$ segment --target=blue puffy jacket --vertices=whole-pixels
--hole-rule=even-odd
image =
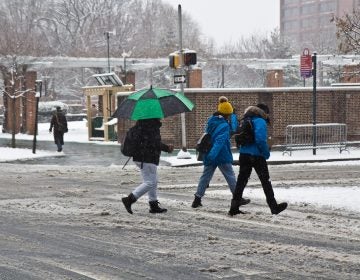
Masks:
[[[237,117],[238,116],[234,113],[230,115],[230,122],[229,120],[230,128],[230,132],[231,134],[235,134],[237,131],[239,124]]]
[[[243,154],[247,154],[255,156],[259,156],[263,157],[267,160],[270,156],[270,153],[268,144],[267,143],[267,124],[266,120],[262,117],[258,115],[252,115],[251,117],[254,129],[255,142],[251,144],[246,145],[242,145],[240,148],[240,153]]]
[[[204,165],[208,166],[212,165],[216,166],[219,165],[233,162],[233,158],[231,150],[230,135],[230,127],[227,121],[223,116],[215,114],[209,118],[207,123],[206,132],[211,134],[212,141],[213,145],[209,153],[205,155],[204,160]]]

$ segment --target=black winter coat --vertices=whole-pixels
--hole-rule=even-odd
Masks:
[[[162,124],[159,119],[148,119],[146,120],[141,120],[137,121],[136,126],[139,126],[141,130],[141,136],[139,140],[140,144],[139,149],[139,153],[133,156],[133,160],[139,162],[152,163],[158,165],[160,159],[161,151],[170,152],[169,146],[161,142],[160,128]]]

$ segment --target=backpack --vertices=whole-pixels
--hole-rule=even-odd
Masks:
[[[211,149],[212,147],[211,134],[207,133],[203,133],[203,134],[199,139],[196,146],[196,151],[199,152],[204,153],[208,153]]]
[[[198,161],[203,161],[204,157],[204,155],[210,151],[212,147],[211,133],[203,133],[202,135],[197,142],[196,146],[197,158]]]
[[[197,160],[199,161],[203,161],[203,156],[211,150],[213,143],[212,144],[211,134],[209,133],[203,133],[202,135],[197,142],[196,148],[197,156]],[[221,128],[221,123],[218,127],[217,126],[213,132],[214,133],[220,126]]]
[[[238,148],[243,145],[246,145],[251,144],[255,142],[255,138],[253,125],[252,121],[250,117],[246,117],[242,119],[241,118],[240,123],[238,129],[235,135],[235,139],[236,145]]]
[[[137,125],[135,125],[128,130],[122,142],[120,149],[122,154],[129,157],[133,157],[133,156],[138,154],[141,146],[142,133],[141,132],[141,127]]]

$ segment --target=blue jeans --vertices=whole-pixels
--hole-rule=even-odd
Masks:
[[[203,197],[205,193],[207,187],[210,182],[217,167],[219,168],[225,178],[232,193],[234,192],[236,185],[236,179],[234,171],[231,163],[227,163],[229,164],[224,164],[216,166],[210,165],[208,166],[204,166],[204,169],[199,181],[197,189],[197,192],[194,194],[198,197]]]

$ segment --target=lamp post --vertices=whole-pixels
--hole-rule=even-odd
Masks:
[[[104,34],[106,36],[107,44],[107,51],[108,67],[108,73],[112,72],[111,71],[110,62],[110,46],[109,44],[110,34],[115,35],[116,35],[116,30],[112,30],[114,31],[105,31]]]
[[[187,151],[186,138],[186,128],[185,113],[181,113],[180,117],[181,119],[181,136],[182,148],[179,152],[177,156],[177,158],[191,158],[191,154]],[[184,53],[182,42],[182,16],[181,5],[178,5],[178,15],[179,47],[179,68],[182,75],[184,72],[184,68],[183,51]],[[184,94],[184,84],[180,82],[180,86],[181,94]]]
[[[35,96],[36,100],[35,115],[34,133],[33,142],[33,146],[32,153],[35,154],[36,152],[36,139],[38,128],[38,114],[39,100],[41,96],[42,90],[42,80],[36,80],[35,85]]]
[[[11,98],[12,102],[12,138],[11,142],[12,144],[12,148],[16,148],[15,133],[16,135],[15,129],[16,131],[16,102],[15,104],[16,92],[15,78],[16,72],[16,64],[15,59],[11,70],[12,79],[11,80],[11,86],[12,94]]]

